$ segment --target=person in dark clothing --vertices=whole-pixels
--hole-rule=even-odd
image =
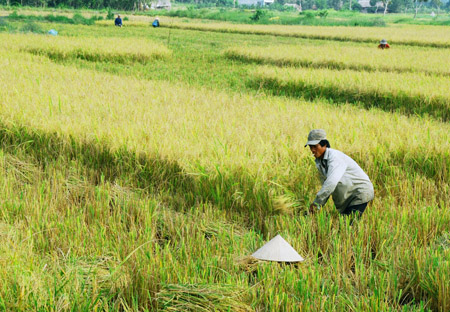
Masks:
[[[157,17],[152,24],[153,27],[159,27],[160,26],[159,19],[158,17]]]
[[[118,16],[115,20],[115,26],[122,27],[123,23],[122,24],[122,20],[119,14]]]
[[[387,40],[383,39],[380,42],[380,44],[378,46],[379,49],[389,49],[390,47],[388,43],[387,44]]]

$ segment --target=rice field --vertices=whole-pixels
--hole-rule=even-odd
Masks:
[[[357,27],[335,26],[293,26],[271,25],[245,25],[233,24],[225,22],[210,22],[206,23],[192,22],[184,22],[176,21],[163,25],[166,27],[204,31],[235,33],[293,37],[298,38],[352,42],[369,42],[375,44],[383,38],[388,38],[389,43],[400,45],[422,46],[427,47],[450,48],[450,36],[447,26],[404,25],[392,25],[389,27]]]
[[[257,49],[251,47],[233,47],[225,51],[225,56],[233,60],[239,60],[243,62],[281,66],[323,68],[342,70],[347,69],[358,71],[368,71],[408,73],[408,72],[421,73],[432,75],[450,76],[450,56],[447,49],[424,48],[418,49],[414,47],[398,47],[396,46],[389,50],[374,49],[374,45],[339,43],[328,44],[320,42],[322,44],[296,45],[285,45],[275,46],[271,45]],[[424,54],[429,56],[424,58]]]
[[[443,121],[448,121],[450,117],[450,101],[449,94],[450,78],[446,77],[432,76],[420,74],[404,74],[380,72],[373,73],[361,71],[347,70],[335,71],[331,69],[280,69],[276,67],[262,67],[255,70],[252,84],[257,88],[266,89],[275,93],[310,98],[329,98],[337,102],[357,102],[366,107],[380,107],[386,110],[399,111],[403,113],[420,115],[429,114]]]
[[[149,40],[129,39],[118,40],[112,43],[109,38],[74,38],[68,37],[38,36],[33,36],[18,34],[16,35],[0,35],[0,39],[4,48],[12,50],[28,52],[34,54],[48,56],[55,60],[60,60],[81,59],[96,62],[129,63],[145,63],[150,62],[155,59],[162,59],[170,57],[171,53],[163,44]]]
[[[260,35],[199,31],[171,28],[154,29],[140,24],[119,29],[103,26],[51,25],[59,30],[60,37],[29,34],[0,34],[0,99],[0,206],[0,311],[448,311],[450,307],[450,177],[450,134],[446,48],[425,48],[406,46],[381,53],[393,52],[392,71],[378,58],[380,51],[374,49],[373,56],[365,43],[350,43],[357,50],[370,56],[366,61],[336,42],[272,36],[265,41]],[[337,213],[331,201],[315,216],[305,212],[320,186],[312,156],[303,146],[310,128],[325,128],[332,146],[352,156],[373,180],[376,196],[359,222],[352,224]],[[294,265],[263,262],[247,257],[276,234],[280,234],[307,260]],[[324,51],[337,50],[329,58],[349,68],[309,66],[297,61],[296,44],[311,52],[297,55],[316,63],[327,61]],[[424,59],[404,71],[410,58]],[[388,29],[400,37],[405,30],[394,26]],[[369,63],[375,70],[358,69]],[[240,58],[230,57],[230,52],[243,54]],[[430,72],[421,73],[426,63]]]

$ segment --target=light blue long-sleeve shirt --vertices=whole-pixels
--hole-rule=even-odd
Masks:
[[[315,159],[316,164],[322,184],[322,188],[318,193],[314,201],[315,205],[323,206],[331,195],[338,211],[342,213],[347,207],[362,204],[371,201],[374,197],[374,188],[368,176],[352,158],[337,150],[327,148],[322,159]]]

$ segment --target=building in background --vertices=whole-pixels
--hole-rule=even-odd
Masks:
[[[274,3],[274,0],[238,0],[238,5],[251,6],[262,6],[269,5]]]
[[[300,12],[302,11],[302,9],[301,4],[293,3],[285,3],[284,6],[289,7],[291,7]]]
[[[154,10],[164,9],[169,10],[171,9],[171,4],[170,0],[158,0],[156,1],[151,3],[151,9]]]

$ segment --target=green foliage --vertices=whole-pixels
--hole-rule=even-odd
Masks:
[[[314,12],[311,11],[307,11],[303,13],[306,19],[312,19],[316,17],[314,16],[316,16]]]
[[[40,25],[32,21],[28,21],[30,22],[25,23],[20,29],[21,32],[30,33],[42,34],[45,33],[45,32]]]
[[[286,10],[277,12],[266,8],[263,9],[267,14],[260,16],[257,21],[250,19],[255,16],[256,11],[250,10],[235,10],[224,8],[219,9],[215,8],[209,8],[195,9],[192,5],[186,9],[153,11],[147,12],[146,15],[155,16],[167,16],[184,18],[203,19],[222,21],[228,21],[237,23],[295,25],[339,26],[385,27],[387,23],[391,23],[400,19],[395,15],[383,17],[372,14],[363,14],[356,11],[338,11],[331,9],[318,11],[308,10],[299,13]],[[403,18],[402,16],[401,20],[411,24],[438,25],[446,25],[450,22],[450,18],[441,18],[437,20],[429,19],[425,19],[415,20],[411,18]],[[328,11],[326,18],[314,18],[322,11]]]
[[[58,16],[54,15],[48,15],[45,17],[45,21],[46,20],[53,23],[70,24],[74,24],[74,20],[66,16],[62,15]]]
[[[258,21],[267,15],[267,11],[261,9],[257,9],[254,14],[250,17],[250,20],[254,21]]]
[[[405,2],[402,0],[390,0],[388,8],[389,12],[390,13],[394,13],[399,12],[403,10],[404,10],[405,6]]]
[[[326,18],[328,15],[328,11],[326,10],[322,10],[318,12],[318,16],[321,18]]]
[[[449,26],[450,24],[450,19],[442,19],[424,20],[420,20],[409,17],[407,18],[400,18],[393,20],[394,25],[395,24],[411,24],[428,25],[445,26]]]
[[[0,32],[7,31],[14,31],[15,27],[14,26],[7,22],[6,18],[2,17],[0,17]]]
[[[358,1],[356,0],[352,0],[352,10],[355,11],[362,11],[363,8],[362,7]]]
[[[52,14],[44,16],[42,15],[19,15],[15,11],[9,15],[8,19],[15,21],[36,22],[45,22],[65,24],[71,24],[94,25],[95,21],[101,19],[101,17],[93,16],[90,18],[84,18],[80,13],[75,13],[72,18],[62,15],[52,15]]]
[[[114,20],[114,16],[115,17],[113,12],[111,8],[108,8],[107,17],[106,15],[106,20]]]
[[[10,13],[8,17],[11,19],[14,19],[19,18],[19,15],[17,11],[15,9],[11,14]]]
[[[347,19],[339,20],[328,18],[329,14],[329,10],[322,10],[317,13],[317,17],[318,16],[322,17],[318,20],[315,13],[311,11],[306,11],[303,15],[304,17],[295,21],[293,24],[307,25],[322,26],[350,26],[373,27],[382,27],[386,26],[386,22],[381,18],[373,18],[369,19],[362,17],[356,17]]]
[[[355,18],[350,20],[348,25],[351,26],[371,27],[383,27],[387,26],[386,23],[386,21],[382,18],[375,18],[370,20],[362,19]]]
[[[94,22],[94,20],[84,18],[81,14],[77,13],[75,13],[72,18],[73,23],[75,24],[79,24],[92,25]]]

